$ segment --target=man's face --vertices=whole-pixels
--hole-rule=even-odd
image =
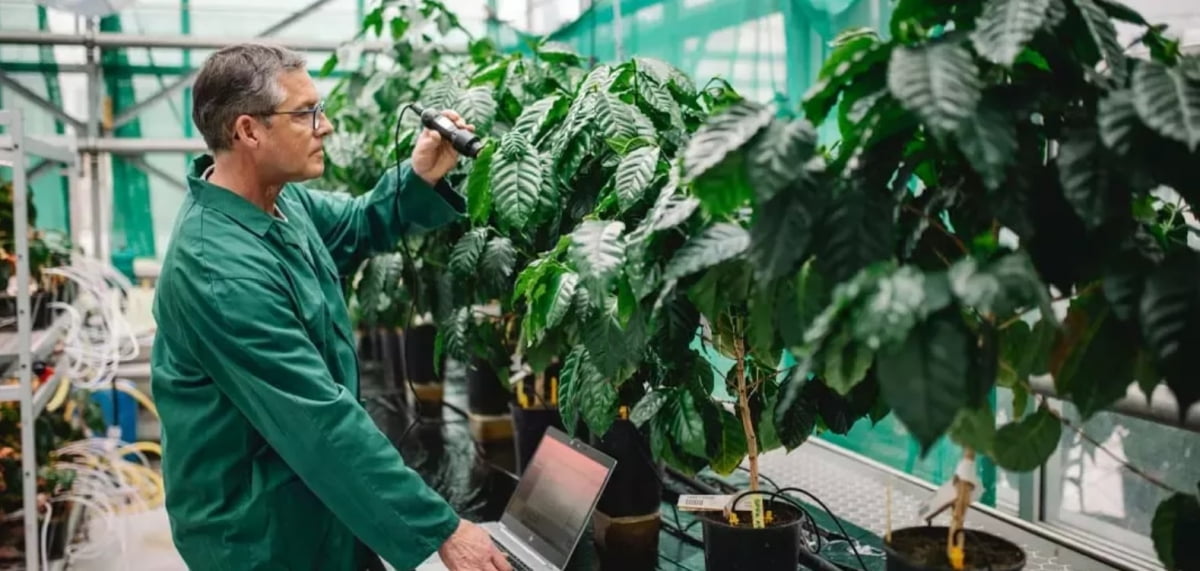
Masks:
[[[282,73],[279,79],[279,86],[284,95],[283,102],[272,111],[277,114],[270,116],[263,143],[258,150],[258,159],[264,173],[283,182],[297,182],[321,177],[324,169],[323,138],[332,132],[332,126],[323,113],[316,113],[316,128],[314,128],[314,113],[291,113],[313,109],[320,101],[315,85],[305,70]]]

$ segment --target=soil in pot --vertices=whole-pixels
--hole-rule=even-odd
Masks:
[[[888,554],[887,571],[952,571],[946,552],[948,528],[943,526],[928,526],[899,529],[893,532],[890,543],[883,546]],[[1024,568],[1026,560],[1025,552],[1014,543],[989,533],[968,529],[965,542],[965,567],[967,571],[1018,571]]]
[[[772,520],[766,527],[757,529],[752,527],[751,512],[735,512],[738,517],[738,525],[731,525],[724,517],[723,512],[707,512],[700,514],[703,529],[706,571],[793,571],[797,569],[802,542],[801,532],[802,516],[797,508],[787,503],[764,500],[764,508],[772,513]]]

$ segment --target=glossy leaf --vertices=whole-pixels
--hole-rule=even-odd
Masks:
[[[1138,351],[1135,338],[1130,330],[1117,319],[1101,295],[1095,293],[1073,300],[1065,320],[1063,333],[1058,342],[1052,367],[1056,391],[1061,395],[1068,395],[1085,420],[1124,397],[1133,378]]]
[[[816,143],[816,132],[807,121],[796,120],[784,123],[776,122],[770,125],[757,140],[753,150],[750,154],[747,168],[749,180],[754,187],[759,205],[763,205],[773,198],[784,188],[798,179],[807,175],[803,166],[812,156]]]
[[[813,214],[800,193],[787,192],[774,197],[762,205],[757,214],[757,219],[750,229],[749,255],[755,265],[757,277],[764,282],[772,280],[794,271],[798,263],[808,255],[814,226]]]
[[[878,358],[878,375],[883,395],[899,418],[921,445],[926,451],[952,424],[959,410],[967,404],[971,383],[968,377],[970,357],[973,353],[974,341],[956,313],[952,312],[935,317],[913,329],[903,345],[881,353]]]
[[[488,219],[491,213],[492,203],[492,160],[495,149],[495,144],[487,143],[475,160],[467,180],[467,195],[468,211],[472,222],[476,224],[484,224]]]
[[[998,466],[1012,472],[1029,472],[1044,464],[1057,447],[1061,436],[1062,427],[1060,421],[1052,414],[1044,409],[1039,410],[1017,422],[1012,422],[999,428],[995,435],[993,459]]]
[[[1064,195],[1076,213],[1090,228],[1098,227],[1115,214],[1122,213],[1112,187],[1114,181],[1110,172],[1111,158],[1105,151],[1097,132],[1091,128],[1068,132],[1060,147],[1057,162]]]
[[[882,42],[878,38],[860,35],[853,39],[835,47],[823,65],[817,82],[805,93],[802,105],[808,121],[817,122],[823,121],[838,101],[839,96],[846,85],[875,66],[885,64],[890,57],[891,44]]]
[[[530,145],[524,135],[518,132],[511,131],[506,133],[496,154],[493,158],[492,184],[495,208],[501,222],[512,228],[522,228],[531,219],[539,202],[539,195],[544,189],[545,183],[542,176],[544,172],[542,159]]]
[[[1046,23],[1048,11],[1052,0],[989,0],[985,5],[972,38],[977,52],[994,63],[1005,66],[1011,66],[1025,46]]]
[[[455,245],[450,261],[450,269],[460,276],[473,276],[485,247],[489,231],[485,228],[476,228],[466,233]]]
[[[614,181],[616,192],[623,211],[628,209],[641,200],[650,186],[656,172],[659,163],[660,149],[654,146],[645,146],[631,152],[622,159],[616,170]]]
[[[1012,118],[996,105],[981,105],[978,113],[973,120],[962,122],[959,126],[956,137],[959,147],[989,189],[1000,189],[1006,180],[1008,170],[1014,162],[1018,145],[1016,126]]]
[[[993,454],[996,431],[996,416],[989,406],[985,405],[976,409],[965,409],[960,411],[949,431],[951,438],[961,446],[969,447],[982,454],[989,456]]]
[[[707,456],[707,438],[703,419],[698,404],[690,391],[683,390],[678,393],[679,397],[672,408],[674,419],[672,423],[672,431],[674,436],[680,443],[683,451],[694,456],[703,457]]]
[[[808,382],[798,367],[780,389],[778,401],[774,411],[774,419],[779,438],[786,450],[791,451],[802,445],[814,431],[816,425],[817,413],[815,404],[810,401],[803,391],[804,386]]]
[[[514,271],[516,262],[516,251],[511,240],[503,236],[497,236],[489,240],[482,254],[480,262],[480,274],[485,283],[491,284],[498,289],[504,289]]]
[[[712,460],[711,465],[713,471],[719,475],[727,476],[733,473],[742,463],[746,458],[748,446],[746,436],[741,421],[738,417],[727,411],[723,410],[719,413],[720,425],[720,442],[717,448],[718,452]]]
[[[710,118],[692,137],[682,155],[683,169],[683,182],[690,182],[700,177],[719,164],[730,154],[740,149],[771,122],[775,114],[771,107],[744,101],[733,105],[721,113]]]
[[[1200,502],[1195,495],[1176,493],[1161,502],[1155,512],[1151,525],[1151,535],[1157,555],[1166,569],[1177,569],[1182,570],[1200,567],[1200,545],[1196,540],[1196,533],[1200,528]]]
[[[1147,126],[1163,136],[1185,144],[1194,152],[1200,145],[1200,82],[1189,80],[1177,70],[1173,70],[1155,62],[1143,62],[1137,66],[1133,78],[1133,102],[1138,115]]]
[[[524,108],[514,124],[513,129],[527,134],[531,139],[536,140],[540,136],[547,125],[552,124],[565,117],[569,101],[558,95],[552,95],[538,100]]]
[[[671,259],[664,272],[664,279],[669,281],[676,280],[702,270],[716,265],[739,256],[747,250],[750,242],[749,233],[743,228],[733,223],[717,223],[707,228],[701,233],[690,239]]]
[[[1168,258],[1148,279],[1141,300],[1140,309],[1142,334],[1153,353],[1163,375],[1179,403],[1180,417],[1196,402],[1200,400],[1200,386],[1195,381],[1195,368],[1200,335],[1197,324],[1200,313],[1200,302],[1197,298],[1198,283],[1196,277],[1200,272],[1200,262],[1194,252],[1184,252]]]
[[[892,256],[894,235],[893,204],[888,195],[876,189],[869,191],[854,183],[835,200],[831,209],[825,213],[818,239],[817,255],[824,275],[835,283],[845,281],[870,264],[888,259]]]
[[[478,133],[490,133],[497,109],[497,105],[492,88],[484,86],[478,86],[465,90],[454,104],[453,109],[459,113],[467,124],[474,126]]]
[[[569,254],[579,270],[582,280],[605,284],[614,276],[624,261],[625,253],[623,241],[621,237],[624,227],[623,222],[613,221],[590,220],[581,223],[572,233]]]
[[[905,108],[917,115],[922,121],[936,132],[946,134],[955,132],[963,121],[972,120],[981,94],[981,83],[978,70],[968,49],[960,44],[945,42],[921,47],[898,47],[892,52],[888,75],[888,88]]]
[[[643,426],[658,414],[670,400],[674,395],[673,391],[660,389],[651,392],[647,394],[634,406],[629,418],[632,423],[639,428]]]
[[[550,64],[559,65],[579,65],[581,62],[581,57],[576,50],[564,43],[560,42],[547,42],[536,49],[538,57]]]
[[[557,326],[567,314],[572,306],[578,283],[579,276],[572,272],[565,272],[558,275],[551,286],[549,295],[551,300],[545,318],[545,327],[549,329]]]
[[[1089,33],[1098,49],[1110,72],[1119,84],[1123,84],[1126,77],[1126,65],[1124,51],[1121,45],[1116,28],[1109,17],[1095,0],[1072,0],[1082,15]]]

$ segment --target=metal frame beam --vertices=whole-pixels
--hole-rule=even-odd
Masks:
[[[191,85],[199,72],[193,72],[181,77],[158,92],[125,110],[115,117],[110,128],[114,130],[133,120],[148,108],[160,101]],[[307,5],[288,15],[283,19],[260,32],[255,38],[261,38],[270,36],[311,14],[315,10],[330,1],[328,0],[314,0]]]
[[[1135,383],[1128,388],[1126,396],[1105,410],[1153,422],[1157,424],[1181,428],[1194,432],[1200,433],[1200,404],[1193,405],[1186,415],[1182,415],[1177,401],[1166,385],[1158,385],[1149,400]],[[1057,393],[1052,380],[1048,377],[1030,377],[1030,384],[1034,393],[1053,398],[1061,398]]]
[[[184,193],[187,193],[187,187],[178,179],[177,175],[173,175],[151,164],[145,160],[143,155],[129,155],[124,157],[126,161],[149,174],[156,176],[161,180]]]
[[[189,49],[219,49],[232,44],[259,41],[269,34],[254,37],[190,36],[171,34],[159,35],[100,32],[79,35],[60,33],[4,30],[0,32],[0,44],[28,45],[77,46],[109,48],[166,48]],[[271,43],[299,51],[333,52],[348,42],[307,39],[303,38],[272,38]],[[360,44],[361,50],[369,52],[389,51],[394,44],[386,41],[367,41]]]
[[[29,89],[0,69],[0,83],[31,102],[38,107],[48,112],[69,124],[76,130],[81,130],[85,129],[85,125],[83,121],[69,114],[50,101]]]

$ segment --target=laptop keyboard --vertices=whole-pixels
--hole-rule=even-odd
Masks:
[[[501,552],[505,554],[506,558],[515,571],[532,571],[532,568],[525,564],[503,545],[497,542],[496,545],[500,550]]]

